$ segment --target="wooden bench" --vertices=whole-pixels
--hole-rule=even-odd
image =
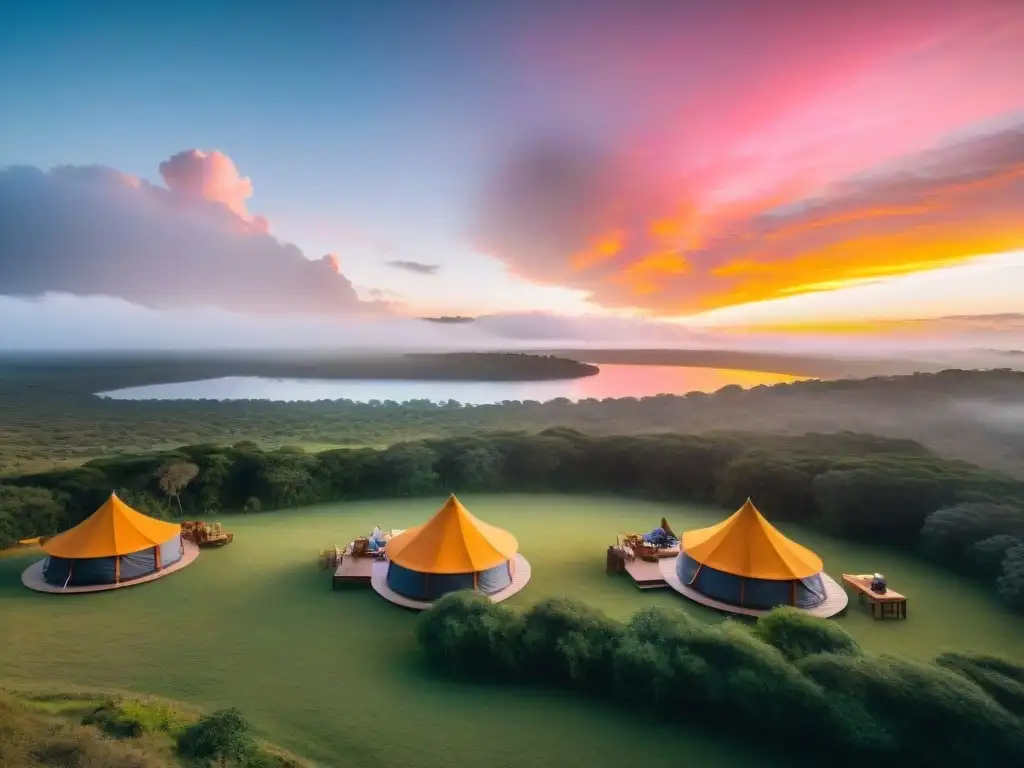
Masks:
[[[860,575],[848,574],[843,574],[841,579],[858,593],[859,602],[870,606],[872,617],[876,619],[892,618],[901,619],[907,619],[907,597],[902,594],[889,589],[884,593],[878,593],[871,590],[871,579]]]

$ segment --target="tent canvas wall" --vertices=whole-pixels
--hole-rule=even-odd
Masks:
[[[518,542],[512,534],[483,522],[476,518],[452,495],[436,514],[423,525],[408,530],[392,539],[387,545],[388,565],[387,584],[396,593],[418,600],[433,600],[453,591],[471,589],[484,594],[493,594],[511,585],[514,572],[514,559],[518,550]]]
[[[736,513],[717,525],[684,533],[676,566],[678,576],[683,584],[721,602],[746,608],[767,609],[782,605],[792,605],[802,608],[812,608],[824,602],[827,596],[821,574],[824,564],[816,554],[786,537],[767,521],[749,499]]]
[[[42,547],[48,556],[44,565],[43,576],[48,583],[59,586],[78,586],[116,584],[142,577],[163,569],[179,561],[185,552],[180,525],[157,520],[137,512],[112,494],[106,503],[79,525],[48,540]]]

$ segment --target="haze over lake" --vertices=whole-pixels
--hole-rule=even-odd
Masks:
[[[738,385],[746,388],[796,381],[804,377],[782,374],[739,370],[666,366],[602,365],[598,375],[569,380],[516,382],[361,379],[306,379],[250,377],[231,377],[141,386],[98,393],[102,397],[126,400],[263,400],[291,402],[346,399],[359,402],[426,400],[442,402],[452,399],[465,404],[481,405],[500,402],[533,400],[542,402],[560,398],[573,400],[655,396],[659,394],[685,394],[692,391],[713,392],[728,385]]]

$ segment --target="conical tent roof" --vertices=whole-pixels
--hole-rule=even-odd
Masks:
[[[48,540],[41,548],[48,554],[57,557],[73,559],[108,557],[131,554],[165,543],[181,533],[181,525],[161,521],[142,514],[128,506],[112,493],[109,499],[91,516],[75,527]]]
[[[711,527],[684,532],[681,543],[681,550],[694,560],[708,567],[741,577],[774,580],[786,580],[806,578],[822,571],[823,561],[813,552],[786,537],[766,520],[749,498],[740,509],[724,521]]]
[[[471,573],[486,570],[512,559],[518,551],[518,542],[515,536],[504,530],[484,523],[471,514],[456,498],[453,494],[433,517],[424,524],[407,530],[389,541],[386,548],[388,559],[397,565],[423,573],[444,574]]]

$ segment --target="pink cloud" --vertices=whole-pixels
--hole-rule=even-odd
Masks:
[[[159,171],[167,187],[181,196],[197,200],[205,200],[220,203],[245,221],[251,223],[257,232],[266,233],[270,226],[264,217],[250,215],[246,201],[253,195],[253,186],[250,178],[241,176],[232,159],[218,150],[207,151],[199,149],[190,149],[175,154],[159,165]]]
[[[991,0],[972,3],[936,2],[923,14],[918,2],[838,4],[791,3],[721,4],[702,13],[668,4],[650,15],[602,6],[585,26],[556,17],[524,39],[537,75],[589,106],[602,105],[616,128],[589,142],[571,127],[563,133],[573,140],[529,139],[495,173],[485,191],[474,242],[528,279],[587,290],[598,304],[681,313],[835,287],[850,280],[925,269],[1024,244],[1019,218],[1023,192],[1017,174],[1024,159],[1019,128],[1007,122],[1001,134],[980,137],[965,130],[1024,108],[1024,4]]]

